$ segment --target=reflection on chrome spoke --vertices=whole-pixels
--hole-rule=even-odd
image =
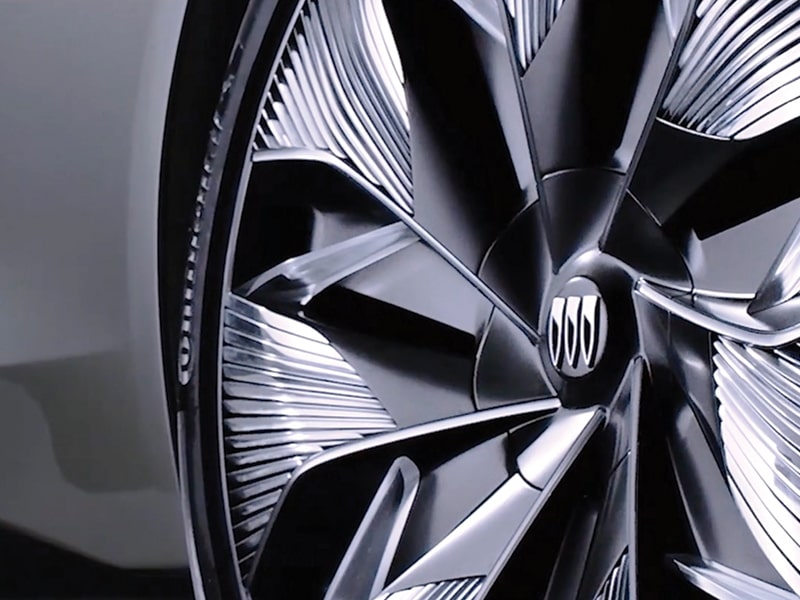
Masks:
[[[238,292],[245,296],[258,298],[270,305],[304,306],[316,295],[328,287],[418,241],[418,237],[403,223],[396,223],[285,261],[245,284]]]
[[[651,303],[684,320],[716,334],[742,342],[768,348],[780,347],[794,342],[800,339],[800,302],[787,302],[771,310],[751,315],[748,311],[753,295],[727,297],[720,295],[697,292],[693,294],[650,283],[642,279],[636,284],[636,293]]]
[[[673,557],[673,561],[682,575],[689,581],[700,589],[720,600],[798,600],[798,596],[790,592],[754,578],[744,573],[739,572],[714,562],[698,558],[682,557]]]

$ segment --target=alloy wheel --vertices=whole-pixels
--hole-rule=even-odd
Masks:
[[[795,0],[616,0],[600,3],[587,0],[254,0],[248,10],[212,131],[187,270],[179,374],[187,407],[182,463],[199,563],[196,587],[208,595],[333,600],[477,600],[486,598],[615,599],[643,597],[796,598],[800,590],[800,350],[800,229],[791,230],[800,215],[800,180],[790,167],[800,136],[800,53],[795,51],[800,11]]]

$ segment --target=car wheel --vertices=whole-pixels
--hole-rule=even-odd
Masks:
[[[793,172],[800,106],[796,3],[776,1],[612,0],[252,0],[245,13],[211,129],[187,254],[175,377],[177,390],[179,451],[198,594],[212,597],[372,600],[523,598],[571,599],[795,597],[800,590],[800,467],[799,234],[800,180]]]

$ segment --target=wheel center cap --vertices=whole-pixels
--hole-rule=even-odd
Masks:
[[[581,377],[593,371],[602,358],[606,345],[608,329],[608,315],[605,303],[598,287],[586,277],[575,277],[567,282],[557,295],[552,298],[548,320],[547,330],[550,359],[555,369],[565,377]]]

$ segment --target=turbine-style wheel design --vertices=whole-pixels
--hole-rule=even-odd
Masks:
[[[800,145],[800,3],[792,0],[252,0],[242,26],[211,135],[188,259],[179,372],[186,418],[180,425],[182,470],[197,557],[196,586],[206,597],[311,600],[411,600],[701,598],[800,598],[800,270],[800,180],[795,163]]]

